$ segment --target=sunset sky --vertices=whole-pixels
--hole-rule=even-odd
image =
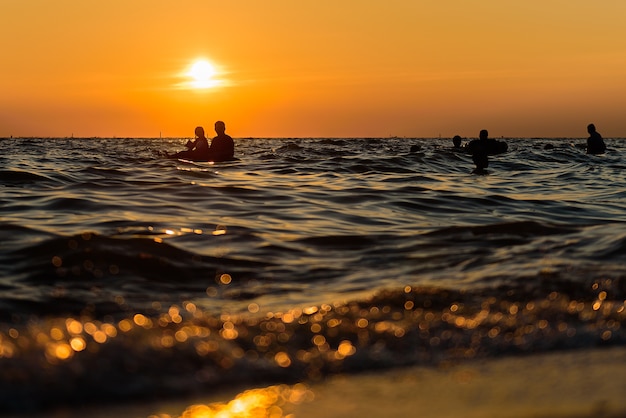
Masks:
[[[477,136],[480,129],[488,129],[492,137],[585,137],[587,124],[593,122],[604,137],[626,137],[626,0],[528,0],[513,2],[498,0],[316,0],[219,1],[207,0],[0,0],[0,137],[17,136],[190,137],[198,124],[211,130],[214,120],[224,120],[232,137],[424,137]],[[216,70],[211,80],[194,80],[189,67],[202,58]]]

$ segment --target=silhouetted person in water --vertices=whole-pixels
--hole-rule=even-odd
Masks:
[[[601,154],[605,152],[606,148],[605,144],[601,135],[597,132],[594,124],[588,124],[587,130],[590,135],[587,141],[587,154]]]
[[[195,128],[195,133],[196,139],[193,141],[189,140],[186,144],[187,150],[181,151],[172,155],[167,155],[168,158],[185,159],[195,161],[209,161],[209,144],[207,139],[205,136],[204,128],[200,126]]]
[[[210,161],[218,162],[232,160],[234,157],[234,142],[232,138],[225,133],[225,123],[221,121],[217,121],[215,124],[215,129],[217,136],[213,138],[208,152]]]
[[[461,148],[462,139],[459,135],[455,135],[452,140],[454,148],[457,149]]]
[[[475,170],[472,172],[475,174],[486,174],[487,172],[485,169],[489,166],[488,156],[489,154],[488,149],[489,145],[488,130],[481,130],[479,135],[479,139],[470,141],[467,147],[469,151],[472,155],[472,159],[476,166]]]
[[[487,155],[495,155],[503,153],[507,151],[508,147],[507,143],[503,141],[499,141],[488,137],[488,130],[481,130],[479,136],[479,140],[473,140],[468,143],[466,147],[469,152],[473,154],[474,153],[473,149],[480,144],[480,147],[484,149]]]

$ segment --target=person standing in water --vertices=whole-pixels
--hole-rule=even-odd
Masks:
[[[588,124],[587,130],[590,135],[587,141],[587,154],[601,154],[606,151],[606,147],[602,137],[596,130],[595,124]]]
[[[472,173],[477,174],[487,174],[486,168],[488,167],[489,163],[488,157],[489,153],[489,145],[488,130],[481,130],[479,134],[479,139],[470,141],[470,142],[467,146],[467,148],[472,155],[472,159],[476,166]]]
[[[215,122],[215,129],[217,136],[212,139],[210,147],[208,151],[208,160],[215,162],[228,161],[234,159],[234,142],[232,138],[225,133],[225,124],[222,120]]]

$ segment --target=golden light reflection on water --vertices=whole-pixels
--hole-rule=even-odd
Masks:
[[[181,415],[158,414],[149,416],[148,418],[261,418],[283,418],[293,417],[288,411],[291,406],[309,402],[314,399],[314,394],[305,384],[297,384],[292,386],[279,385],[248,390],[239,394],[233,399],[226,403],[198,404],[189,406]]]
[[[248,312],[262,312],[257,315],[242,315],[226,312],[212,313],[189,301],[168,306],[156,301],[150,305],[159,313],[127,313],[124,318],[98,320],[89,316],[48,319],[0,330],[0,375],[12,376],[16,373],[26,376],[24,385],[38,386],[48,394],[50,381],[41,377],[49,375],[60,381],[69,381],[67,371],[86,370],[94,374],[94,382],[122,373],[132,384],[133,376],[152,375],[155,362],[160,362],[154,374],[175,381],[184,376],[192,386],[201,385],[210,389],[222,383],[221,374],[233,373],[244,378],[266,370],[303,381],[318,381],[327,374],[360,369],[363,365],[380,364],[380,356],[406,358],[419,351],[412,361],[432,362],[434,358],[467,359],[494,352],[532,350],[539,344],[579,339],[587,333],[604,342],[623,341],[626,316],[626,301],[613,298],[608,281],[593,286],[591,294],[579,299],[554,291],[543,297],[507,299],[425,288],[383,293],[372,300],[297,308],[281,312],[266,312],[253,302],[248,305]],[[301,386],[293,387],[279,386],[245,393],[225,404],[190,406],[181,417],[288,417],[287,407],[294,399],[311,398],[312,394]],[[119,370],[96,366],[117,359],[130,359],[128,369]],[[156,360],[144,362],[144,352],[150,352]],[[73,398],[60,400],[71,403]]]

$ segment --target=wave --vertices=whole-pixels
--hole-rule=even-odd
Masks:
[[[258,272],[271,266],[270,263],[224,257],[212,257],[189,252],[163,242],[157,233],[150,240],[145,237],[109,237],[88,233],[74,236],[49,238],[28,247],[8,251],[1,257],[4,265],[2,282],[13,291],[3,295],[2,304],[12,309],[2,311],[13,317],[27,317],[35,313],[39,315],[63,314],[78,315],[88,312],[95,316],[122,314],[130,310],[139,311],[150,311],[152,301],[169,299],[173,302],[191,298],[206,297],[208,288],[221,288],[220,276],[227,273],[237,278],[230,286],[230,294],[234,294],[232,289],[244,286],[260,276]],[[220,292],[215,293],[214,297],[228,297]]]
[[[531,236],[557,235],[574,233],[577,229],[567,226],[550,225],[532,221],[522,221],[518,222],[500,223],[488,225],[471,227],[459,226],[444,228],[431,232],[426,235],[437,236],[444,236],[456,239],[460,236],[469,234],[477,236],[494,234],[505,235],[510,235],[526,237]]]
[[[30,172],[31,171],[13,170],[0,170],[0,184],[6,186],[12,186],[28,184],[32,183],[49,182],[54,182],[54,180],[47,176]]]
[[[97,317],[150,310],[152,301],[159,300],[175,303],[191,301],[208,309],[221,310],[227,306],[235,311],[246,310],[249,299],[255,298],[268,308],[341,299],[338,295],[354,293],[370,294],[378,289],[394,287],[400,282],[410,285],[444,283],[463,288],[494,289],[502,284],[529,283],[549,271],[552,276],[582,283],[599,276],[622,278],[620,258],[626,248],[626,232],[608,235],[607,231],[617,231],[616,225],[596,226],[561,225],[528,221],[472,226],[453,226],[427,230],[410,238],[397,232],[384,234],[332,234],[301,236],[294,234],[291,239],[268,242],[247,229],[204,231],[180,231],[176,233],[150,225],[116,221],[106,223],[115,233],[107,236],[91,232],[65,236],[8,224],[0,228],[4,243],[0,282],[7,291],[0,300],[13,317],[25,318],[35,312],[39,315],[60,314],[79,315],[87,312]],[[225,246],[240,249],[236,251],[224,251]],[[228,283],[222,282],[222,274],[228,277]]]
[[[507,286],[496,290],[470,291],[423,287],[384,291],[367,300],[355,300],[342,304],[313,306],[262,315],[210,315],[190,303],[169,307],[153,317],[138,314],[116,321],[98,321],[84,316],[33,322],[27,327],[0,331],[0,402],[9,410],[24,411],[71,403],[77,398],[89,403],[197,394],[229,385],[247,385],[256,382],[276,382],[317,381],[329,375],[413,364],[430,365],[507,354],[534,354],[540,352],[626,343],[626,330],[620,326],[626,319],[624,280],[612,281],[595,281],[591,287],[568,281],[545,281],[541,288]]]

